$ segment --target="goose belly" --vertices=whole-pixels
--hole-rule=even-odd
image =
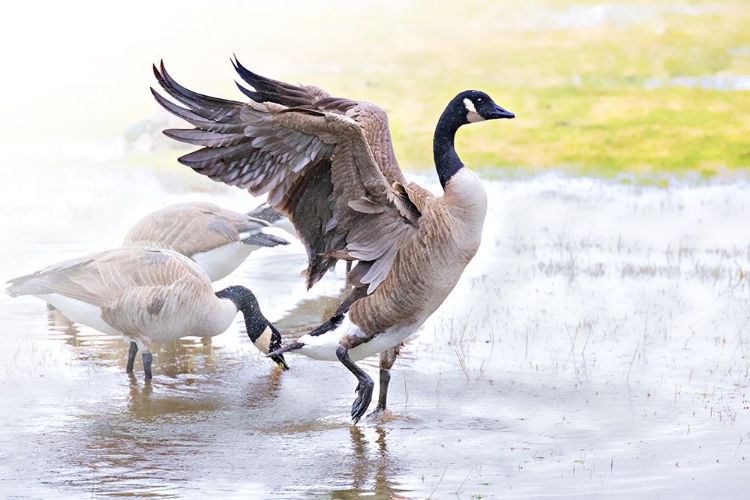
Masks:
[[[252,252],[260,247],[245,244],[241,242],[233,242],[210,250],[193,254],[191,257],[208,275],[211,281],[216,281],[225,277],[234,271]]]
[[[197,322],[188,320],[182,322],[178,317],[168,322],[153,322],[149,327],[137,332],[130,332],[131,336],[137,339],[146,338],[150,342],[154,342],[158,343],[175,341],[184,337],[192,336],[197,337],[213,337],[219,335],[228,329],[229,325],[228,323],[225,328],[205,328],[205,326]]]
[[[45,294],[36,296],[45,301],[59,310],[72,321],[95,329],[101,332],[109,334],[123,334],[120,331],[115,329],[103,320],[101,314],[102,312],[100,307],[83,301],[57,294]]]
[[[345,337],[352,337],[359,338],[367,336],[358,326],[351,322],[347,316],[337,328],[324,334],[317,336],[305,335],[298,340],[305,345],[297,351],[313,359],[332,361],[338,361],[336,351],[340,345],[340,341]],[[390,328],[376,335],[369,341],[349,350],[349,356],[354,362],[380,353],[398,345],[417,329],[419,325],[409,325]]]
[[[368,342],[360,345],[349,351],[350,358],[355,361],[377,354],[392,348],[400,344],[419,328],[416,326],[411,326],[406,326],[390,328],[379,334]]]
[[[144,307],[138,307],[127,313],[132,319],[132,331],[126,332],[136,338],[147,339],[151,342],[170,342],[187,336],[204,337],[212,337],[224,333],[230,326],[238,310],[228,298],[214,304],[213,300],[208,303],[198,300],[183,302],[183,297],[176,295],[171,295],[167,299],[162,309],[157,313],[153,314]]]

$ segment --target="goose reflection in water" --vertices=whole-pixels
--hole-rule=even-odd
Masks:
[[[404,495],[408,491],[400,487],[394,479],[399,475],[398,463],[389,453],[387,442],[388,438],[388,430],[380,425],[373,428],[362,428],[352,425],[349,430],[350,434],[353,454],[351,466],[351,488],[331,492],[331,499],[344,499],[359,498],[363,495],[370,496],[374,494],[374,498],[394,499],[398,500],[408,498]]]

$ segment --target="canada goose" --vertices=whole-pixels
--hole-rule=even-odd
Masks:
[[[162,66],[153,70],[160,86],[186,109],[151,90],[159,105],[193,125],[195,129],[163,131],[170,138],[205,147],[179,158],[180,162],[217,181],[247,189],[254,195],[268,193],[268,203],[291,219],[308,253],[307,285],[311,287],[340,259],[358,262],[349,275],[355,286],[333,317],[308,334],[272,354],[295,351],[316,359],[340,361],[359,379],[351,414],[355,425],[371,403],[374,381],[354,362],[380,352],[380,389],[375,418],[385,410],[390,371],[402,342],[438,308],[456,284],[480,243],[488,199],[481,182],[460,160],[454,148],[454,136],[460,126],[489,119],[514,118],[514,114],[497,105],[486,93],[474,90],[463,91],[450,101],[437,122],[433,144],[434,162],[445,195],[438,197],[414,183],[407,183],[396,162],[385,112],[373,104],[334,97],[316,86],[295,86],[263,77],[244,68],[235,57],[233,64],[238,74],[253,90],[237,85],[251,101],[244,103],[197,94],[176,83]]]
[[[187,336],[211,337],[223,333],[230,325],[239,310],[243,312],[247,333],[254,345],[265,354],[281,347],[281,334],[262,314],[254,294],[246,287],[232,286],[214,293],[207,275],[199,266],[185,256],[171,250],[131,246],[98,253],[58,263],[32,274],[10,280],[7,292],[10,296],[33,295],[56,307],[72,320],[108,334],[120,334],[130,343],[127,372],[132,373],[136,352],[141,349],[146,380],[152,379],[151,342],[171,341]],[[283,369],[288,368],[282,354],[271,354],[272,359]]]
[[[270,223],[243,213],[228,210],[211,203],[201,202],[187,202],[170,205],[147,215],[136,223],[125,236],[123,246],[135,245],[170,249],[189,257],[205,270],[211,281],[216,281],[225,277],[232,272],[255,250],[261,247],[270,247],[289,244],[285,239],[266,232]]]

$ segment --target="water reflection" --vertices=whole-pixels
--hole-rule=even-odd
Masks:
[[[281,387],[283,371],[275,368],[259,377],[254,378],[251,383],[245,385],[242,394],[239,399],[241,407],[245,409],[263,409],[269,402],[277,397]]]
[[[47,325],[50,336],[68,339],[79,336],[80,330],[78,326],[54,306],[48,305],[47,308]]]
[[[399,469],[389,453],[387,444],[388,432],[385,427],[365,428],[358,426],[351,426],[349,429],[353,454],[351,466],[351,480],[352,484],[350,489],[335,491],[331,493],[331,498],[338,499],[346,499],[359,498],[365,495],[369,498],[382,499],[406,499],[401,495],[407,491],[401,488],[393,479],[399,475]]]

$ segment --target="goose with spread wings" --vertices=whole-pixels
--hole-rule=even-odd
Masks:
[[[240,78],[254,90],[237,85],[250,101],[240,102],[198,94],[176,83],[162,64],[153,70],[159,84],[179,105],[151,89],[159,104],[195,128],[164,130],[167,137],[203,147],[178,159],[181,163],[214,180],[242,188],[256,196],[267,193],[268,204],[289,217],[308,253],[307,286],[312,287],[339,259],[356,262],[348,277],[355,287],[329,320],[276,353],[294,351],[316,359],[339,361],[358,379],[351,415],[355,424],[363,416],[371,402],[374,384],[370,376],[354,362],[380,353],[380,384],[378,402],[372,417],[379,417],[385,411],[390,370],[403,340],[416,331],[446,298],[479,248],[488,200],[481,181],[460,160],[454,148],[455,133],[462,125],[486,120],[515,117],[480,90],[463,91],[450,101],[438,121],[433,142],[434,163],[445,194],[437,196],[403,177],[393,151],[386,112],[371,103],[335,97],[315,86],[297,86],[270,79],[251,72],[234,59],[233,64]]]

